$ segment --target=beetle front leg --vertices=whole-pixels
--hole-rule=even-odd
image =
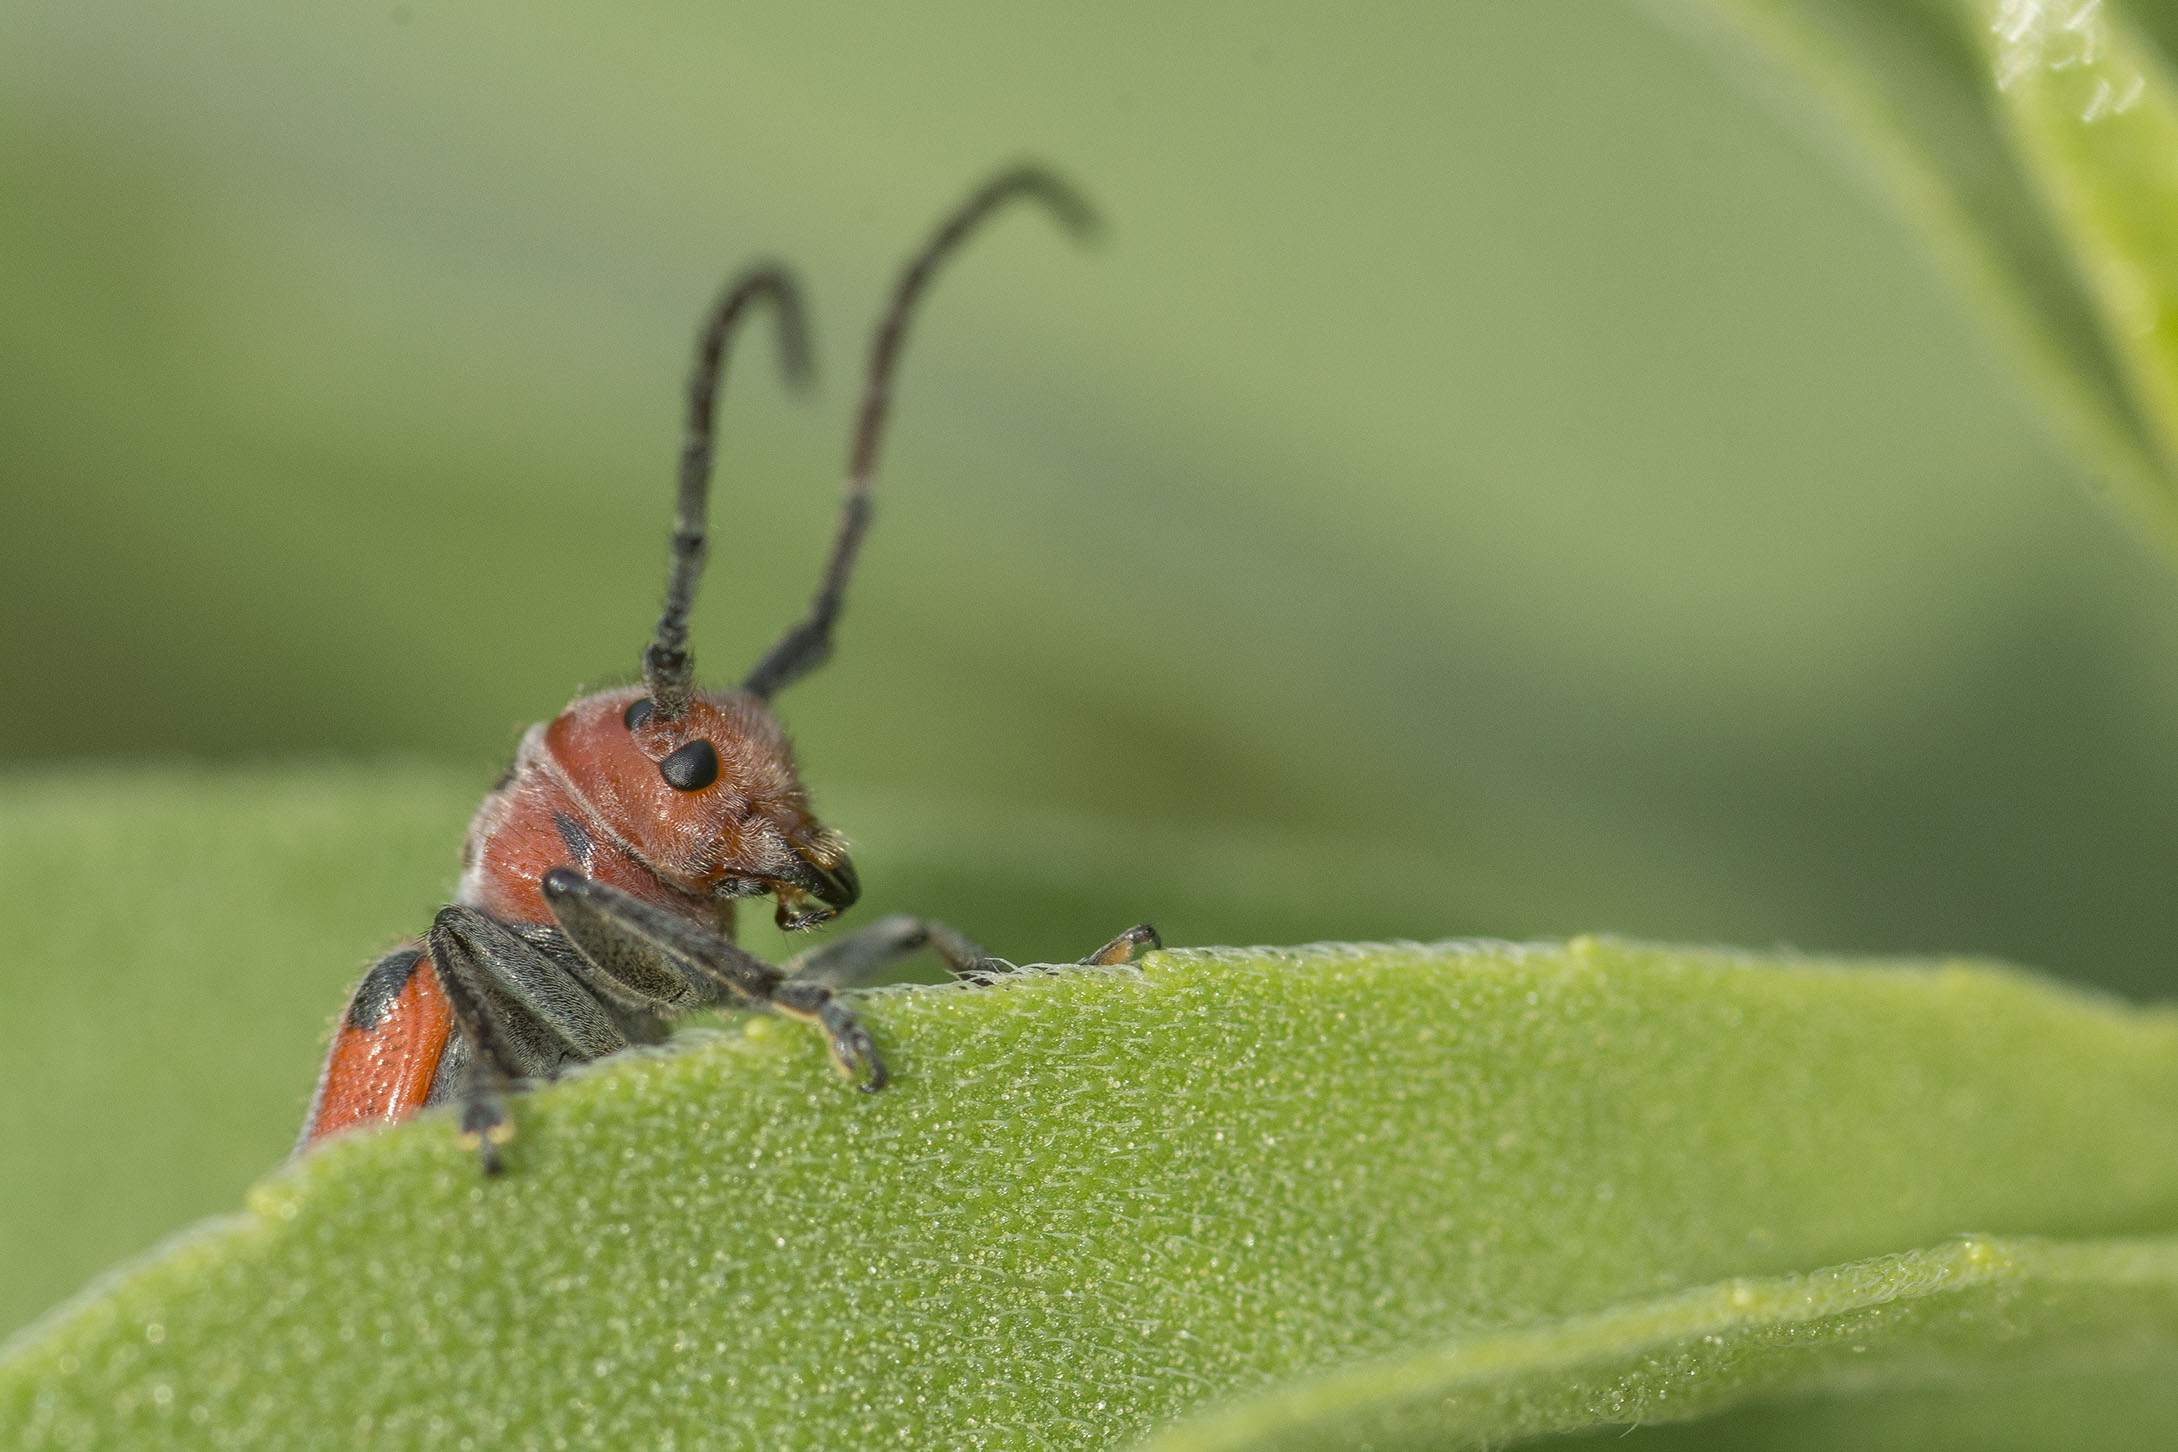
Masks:
[[[484,1056],[477,1053],[465,1063],[458,1092],[460,1105],[459,1127],[462,1143],[478,1154],[482,1171],[489,1176],[499,1175],[504,1168],[501,1148],[513,1138],[513,1123],[506,1104],[513,1082]]]
[[[478,1149],[486,1174],[499,1172],[499,1148],[513,1133],[504,1100],[513,1080],[553,1078],[568,1064],[590,1061],[628,1046],[629,1040],[596,997],[559,962],[488,914],[465,906],[448,906],[437,915],[429,936],[430,961],[471,1053],[459,1088],[462,1135]]]
[[[822,1025],[833,1057],[845,1072],[862,1075],[866,1091],[882,1088],[889,1077],[870,1034],[827,984],[815,981],[790,982],[783,972],[721,937],[627,893],[567,869],[555,869],[542,879],[543,894],[562,931],[602,977],[596,987],[641,995],[659,1005],[729,1003],[769,1008]]]
[[[725,938],[626,892],[566,868],[554,868],[541,878],[540,889],[558,926],[580,954],[603,976],[597,986],[637,1004],[673,1012],[730,1001],[768,1003],[784,973]]]
[[[818,982],[789,980],[777,986],[770,1003],[781,1012],[820,1024],[826,1035],[828,1048],[837,1067],[848,1076],[863,1076],[860,1088],[867,1092],[876,1092],[889,1084],[889,1074],[867,1029],[830,987]]]

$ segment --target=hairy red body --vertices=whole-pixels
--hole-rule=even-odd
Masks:
[[[554,921],[539,887],[547,873],[564,866],[731,939],[736,901],[716,892],[728,878],[764,881],[787,902],[800,895],[766,880],[800,861],[831,870],[844,858],[844,842],[817,824],[795,771],[790,745],[763,702],[740,691],[701,694],[672,722],[651,717],[632,728],[625,722],[630,708],[645,699],[645,687],[631,686],[580,698],[552,721],[527,731],[510,770],[480,806],[467,831],[458,901],[512,925],[547,925]],[[352,1013],[337,1027],[302,1140],[305,1145],[362,1124],[406,1119],[432,1101],[453,1030],[452,1012],[425,951],[398,994],[367,1022]],[[698,739],[711,743],[719,759],[716,781],[697,791],[676,790],[660,779],[659,762]]]

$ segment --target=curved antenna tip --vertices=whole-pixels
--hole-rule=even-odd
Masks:
[[[1036,161],[1020,161],[994,171],[947,215],[903,267],[872,339],[865,388],[851,442],[846,494],[834,539],[808,613],[772,646],[744,678],[741,689],[763,699],[820,665],[831,653],[831,633],[870,518],[869,491],[890,406],[893,375],[912,313],[937,271],[986,220],[1016,199],[1039,201],[1066,233],[1082,243],[1093,239],[1102,227],[1097,211],[1081,192],[1054,170]]]
[[[1102,240],[1108,227],[1101,213],[1083,192],[1058,171],[1040,162],[1025,160],[1000,169],[978,192],[992,204],[1014,194],[1032,195],[1044,202],[1052,216],[1068,234],[1085,244]]]

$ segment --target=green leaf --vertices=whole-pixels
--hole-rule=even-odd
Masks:
[[[0,777],[0,1067],[0,1337],[17,1329],[103,1268],[195,1220],[228,1208],[292,1145],[333,1020],[366,963],[424,927],[452,891],[463,827],[493,773],[412,764],[191,769],[101,765]],[[1143,916],[1187,942],[1250,932],[1286,935],[1390,925],[1416,932],[1485,897],[1474,869],[1455,870],[1409,850],[1386,862],[1377,843],[1160,827],[1152,833],[948,794],[851,792],[824,785],[818,798],[827,821],[852,832],[868,895],[850,923],[900,910],[944,916],[1009,958],[1072,957]],[[793,949],[757,914],[746,940],[773,957]],[[1301,902],[1290,887],[1307,880],[1328,902]]]
[[[211,1223],[24,1334],[0,1361],[0,1440],[29,1447],[271,1445],[1112,1447],[1247,1396],[1273,1398],[1172,1436],[1191,1446],[1406,1425],[1416,1403],[1475,1397],[1474,1418],[1420,1417],[1438,1443],[1711,1409],[1764,1392],[1860,1389],[2170,1355],[2174,1248],[2094,1240],[2168,1232],[2178,1220],[2178,1021],[1987,966],[1881,967],[1581,941],[1558,947],[1466,945],[1163,953],[1139,971],[1059,971],[988,990],[900,987],[865,1000],[899,1083],[874,1097],[844,1087],[801,1026],[759,1018],[668,1052],[618,1058],[523,1100],[511,1174],[485,1182],[442,1117],[333,1144],[259,1186],[245,1214]],[[1961,1232],[2056,1237],[2083,1244],[1940,1243]],[[2102,1421],[2141,1421],[2146,1395],[2097,1403]],[[1940,1248],[1810,1277],[1809,1270],[1930,1246]]]
[[[2168,545],[2178,546],[2178,98],[2163,58],[2122,7],[2093,0],[1656,0],[1663,12],[1731,42],[1736,59],[1754,66],[1773,95],[1779,65],[1814,85],[1857,142],[1855,159],[1872,171],[1933,248],[1944,272],[1965,286],[2030,379],[2098,469],[2123,485]]]
[[[1516,1330],[1459,1337],[1305,1381],[1153,1437],[1144,1452],[1265,1452],[1275,1449],[1499,1446],[1513,1438],[1616,1424],[1654,1424],[1696,1417],[1755,1398],[1919,1387],[1982,1377],[1985,1400],[2016,1416],[2017,1406],[1994,1384],[1999,1371],[2042,1397],[2088,1354],[2104,1358],[2102,1390],[2114,1374],[2127,1378],[2128,1410],[2148,1400],[2178,1350],[2178,1238],[2080,1244],[1972,1239],[1802,1275],[1737,1279],[1698,1291]],[[2128,1430],[2165,1440],[2172,1424],[2162,1418],[2146,1428],[2128,1411]],[[1879,1423],[1871,1417],[1854,1438],[1859,1446]],[[2022,1445],[2046,1445],[2038,1428]]]

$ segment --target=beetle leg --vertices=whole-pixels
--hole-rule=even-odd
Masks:
[[[928,946],[953,977],[980,984],[1016,970],[1015,963],[987,955],[979,945],[945,923],[906,915],[891,915],[854,933],[790,959],[785,967],[789,981],[822,983],[838,989],[868,982],[902,959]],[[1112,966],[1134,963],[1146,951],[1161,946],[1155,930],[1145,923],[1130,928],[1076,963],[1080,966]]]
[[[676,1001],[665,1001],[641,992],[601,971],[582,954],[562,930],[548,924],[509,925],[514,933],[539,950],[592,995],[631,1043],[660,1044],[670,1034],[671,1018],[681,1011]]]
[[[460,1026],[513,1078],[550,1077],[566,1064],[590,1061],[628,1046],[628,1040],[596,997],[561,962],[492,917],[471,907],[453,906],[440,910],[430,936],[433,963],[455,1003]],[[481,1031],[473,1031],[458,999],[466,999]]]
[[[929,947],[955,978],[983,984],[1015,970],[1015,964],[991,956],[955,928],[933,920],[897,914],[795,960],[789,972],[765,962],[725,938],[632,895],[567,868],[555,868],[541,879],[542,893],[562,933],[593,971],[581,980],[602,998],[633,1008],[663,1013],[718,1003],[771,1008],[821,1025],[834,1060],[844,1072],[861,1076],[865,1090],[882,1088],[889,1077],[870,1035],[833,989],[868,979],[914,951]],[[1138,924],[1079,962],[1086,966],[1129,963],[1158,942],[1154,929]]]
[[[906,914],[893,914],[788,959],[782,966],[788,981],[821,983],[838,989],[866,984],[898,962],[920,950],[928,940],[923,921]]]
[[[657,1010],[680,1011],[711,1004],[768,1004],[784,973],[721,936],[629,894],[564,867],[544,874],[541,891],[562,932],[616,993]]]
[[[431,962],[472,1054],[460,1087],[463,1136],[479,1148],[487,1174],[499,1169],[498,1148],[513,1132],[503,1101],[511,1080],[555,1077],[566,1065],[593,1060],[627,1046],[630,1040],[597,997],[554,956],[490,916],[470,907],[450,906],[436,916],[430,935]]]
[[[500,1148],[513,1137],[513,1122],[505,1106],[511,1082],[484,1054],[473,1054],[464,1064],[457,1092],[461,1103],[460,1126],[462,1141],[477,1153],[485,1175],[498,1175],[504,1167]]]
[[[1078,966],[1121,966],[1136,963],[1145,953],[1162,948],[1161,940],[1153,925],[1142,923],[1130,927],[1103,946],[1078,961]]]
[[[838,989],[866,984],[897,963],[927,947],[933,950],[957,977],[982,965],[989,965],[988,971],[1007,971],[1012,965],[986,957],[975,944],[944,924],[904,914],[893,914],[837,939],[790,958],[783,967],[789,981],[820,983]]]
[[[971,984],[988,985],[999,976],[1018,971],[1018,965],[1007,960],[986,955],[978,945],[944,923],[926,920],[929,946],[952,975]],[[1087,956],[1077,960],[1073,966],[1119,966],[1136,962],[1144,952],[1162,946],[1155,929],[1146,923],[1133,926]]]
[[[854,934],[791,960],[789,976],[773,990],[772,1002],[781,1011],[818,1022],[825,1028],[834,1062],[846,1073],[868,1072],[862,1088],[872,1092],[885,1086],[889,1076],[867,1031],[836,996],[833,988],[864,980],[923,947],[929,947],[953,975],[967,983],[988,984],[997,977],[1017,970],[1013,963],[987,955],[974,941],[942,922],[894,914]],[[1133,963],[1146,951],[1162,945],[1153,927],[1139,923],[1078,962],[1077,966],[1111,966]]]
[[[867,1029],[827,984],[810,981],[786,981],[778,985],[771,1000],[774,1007],[791,1016],[818,1023],[824,1029],[830,1054],[842,1073],[862,1076],[861,1088],[868,1093],[880,1090],[889,1082],[889,1074]]]
[[[564,868],[548,872],[541,883],[546,902],[571,943],[603,974],[631,993],[649,994],[660,1005],[725,1003],[770,1008],[821,1024],[834,1059],[845,1072],[862,1075],[864,1089],[882,1088],[889,1078],[871,1036],[828,985],[815,981],[790,983],[783,972],[723,938],[617,889]],[[913,936],[907,922],[888,921],[895,935]],[[887,949],[882,941],[872,950],[879,956]]]

